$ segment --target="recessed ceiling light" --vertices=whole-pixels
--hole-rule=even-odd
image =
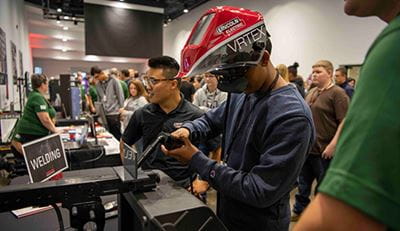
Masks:
[[[69,19],[69,16],[64,16],[64,19],[67,20]]]
[[[125,0],[120,0],[122,2]]]
[[[66,38],[62,38],[63,43],[64,42],[67,42],[69,40]]]
[[[58,7],[57,12],[62,12],[62,10],[63,9],[59,8]]]
[[[185,8],[183,11],[184,13],[188,13],[189,11],[189,10]]]
[[[69,29],[66,25],[65,27],[64,25],[63,30],[68,30]]]
[[[57,19],[57,24],[60,24],[62,22],[58,20]]]
[[[68,49],[64,48],[63,47],[62,52],[67,52],[67,50]]]

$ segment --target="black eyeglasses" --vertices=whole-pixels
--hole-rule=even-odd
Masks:
[[[148,76],[144,76],[144,78],[143,78],[146,83],[152,86],[153,86],[160,82],[165,81],[175,80],[177,78],[165,79],[158,79],[154,77]]]

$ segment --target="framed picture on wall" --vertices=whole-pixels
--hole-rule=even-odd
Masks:
[[[12,66],[12,70],[13,84],[17,84],[17,79],[18,75],[17,70],[17,54],[16,45],[11,41],[10,40],[11,46],[11,50]]]
[[[7,62],[6,45],[6,35],[4,31],[0,27],[0,85],[6,85],[7,81]]]

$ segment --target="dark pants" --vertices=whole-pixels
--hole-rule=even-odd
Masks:
[[[119,119],[119,115],[108,115],[106,116],[109,132],[119,141],[121,137],[121,124]]]
[[[295,196],[295,203],[293,208],[293,212],[297,214],[301,214],[306,207],[307,207],[310,202],[309,196],[310,196],[312,188],[312,184],[315,179],[317,182],[317,188],[324,177],[326,171],[329,166],[330,160],[322,159],[321,155],[317,155],[309,154],[304,164],[299,176],[298,181],[298,191]]]
[[[14,146],[11,146],[11,152],[13,153],[15,160],[15,171],[17,175],[23,175],[28,174],[27,169],[27,168],[23,154],[24,153],[20,153]],[[45,136],[32,135],[28,134],[19,134],[20,136],[20,140],[21,144],[24,144],[41,138]]]

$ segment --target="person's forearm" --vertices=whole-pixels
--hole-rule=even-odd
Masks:
[[[120,157],[122,162],[124,158],[123,146],[124,148],[124,142],[121,137],[120,142]]]
[[[91,96],[86,96],[86,100],[88,105],[88,107],[90,111],[90,112],[94,113],[96,112]]]
[[[44,127],[48,129],[51,133],[56,133],[57,131],[57,127],[56,129],[55,125],[47,112],[41,112],[37,113],[38,116],[40,121]]]
[[[336,131],[335,136],[334,136],[329,144],[331,146],[335,148],[341,133],[343,127],[344,121],[346,119],[343,119],[339,125]]]
[[[57,131],[57,129],[51,119],[44,121],[41,123],[52,133],[56,133]]]
[[[314,200],[309,204],[307,208],[303,213],[300,219],[294,227],[294,231],[308,231],[331,230],[352,230],[375,231],[386,230],[385,226],[366,214],[359,210],[342,201],[323,193],[318,193]]]

